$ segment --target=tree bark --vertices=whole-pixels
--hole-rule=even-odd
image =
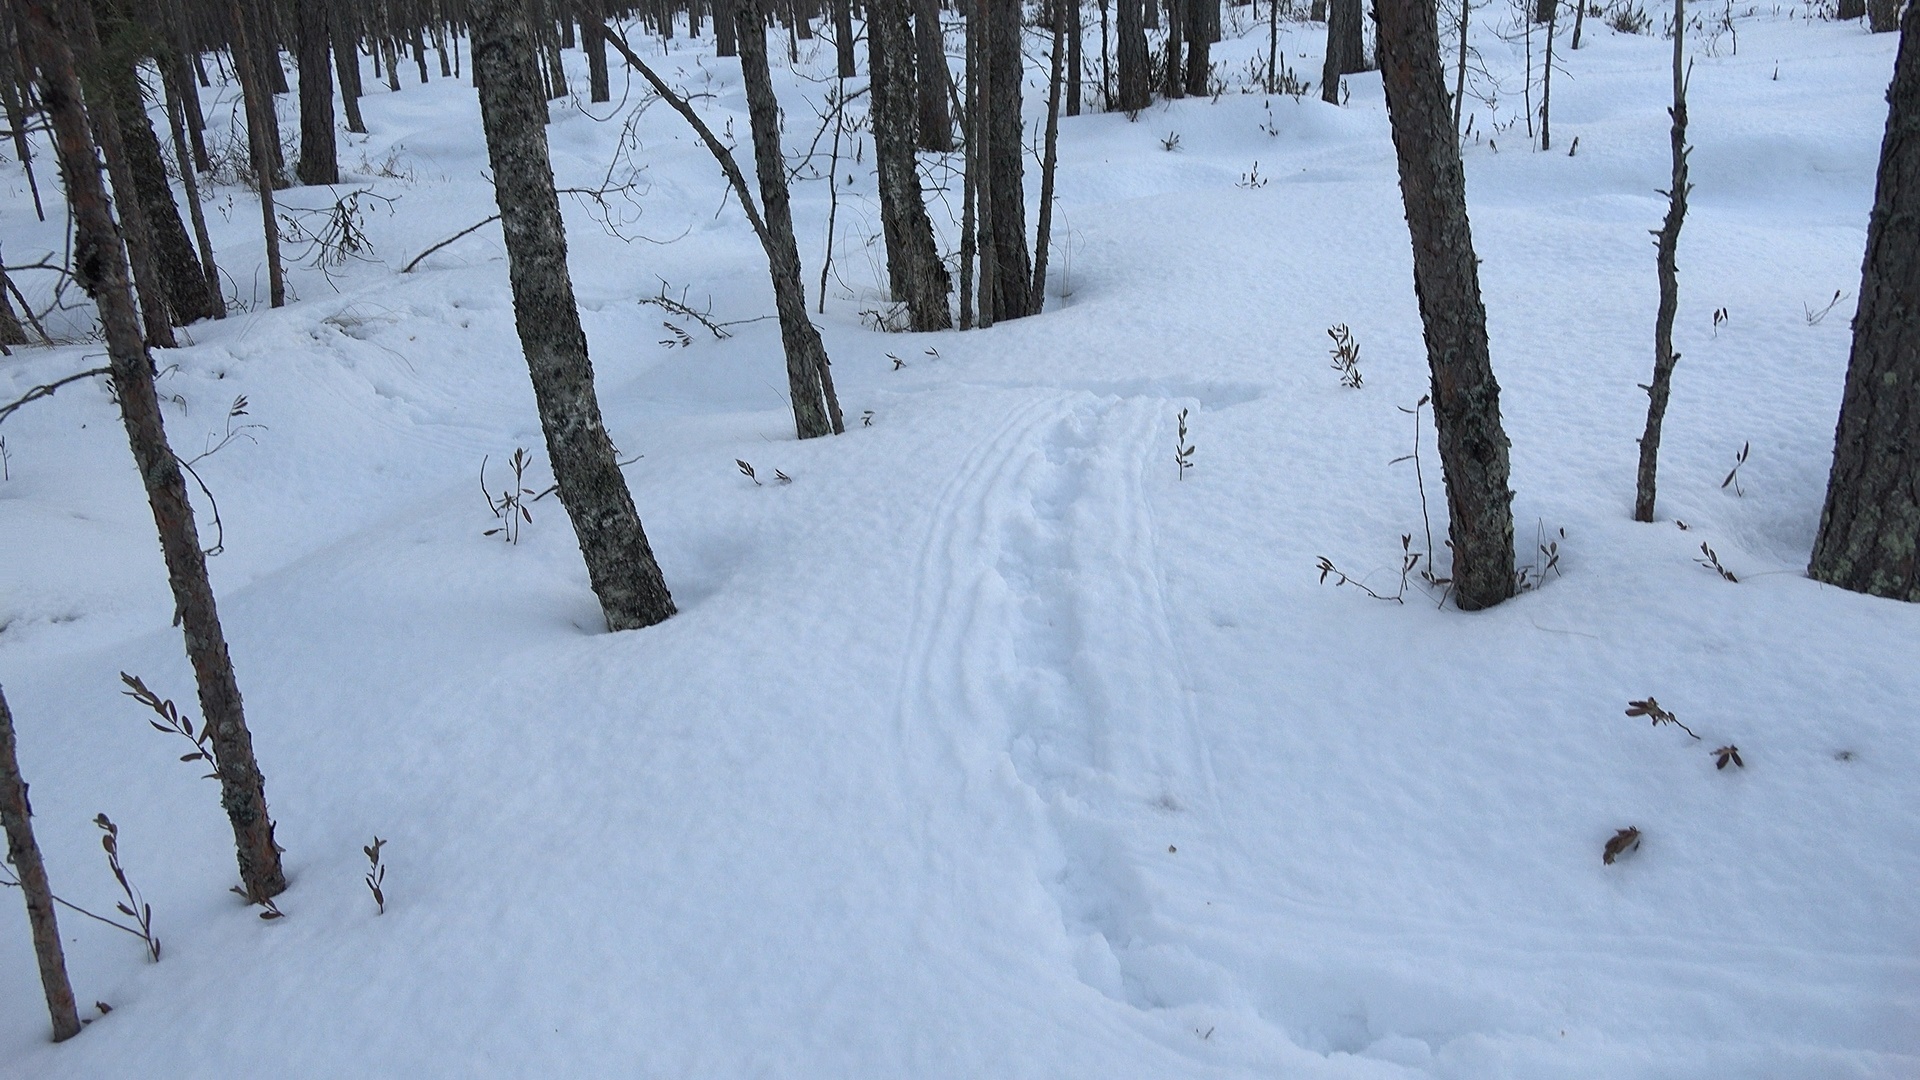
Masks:
[[[738,55],[738,39],[736,29],[735,6],[743,0],[714,0],[714,34],[717,57],[733,57]]]
[[[1220,39],[1220,0],[1184,0],[1187,16],[1186,37],[1187,41],[1186,92],[1193,96],[1204,96],[1210,93],[1209,80],[1211,73],[1210,45]]]
[[[249,900],[263,901],[283,892],[286,884],[249,732],[178,459],[168,446],[151,364],[129,289],[126,263],[99,173],[69,41],[82,40],[91,29],[74,25],[86,12],[76,6],[57,10],[46,0],[18,0],[35,60],[78,235],[75,278],[99,308],[129,444],[149,497],[189,658],[194,669],[205,728],[211,731],[223,804],[233,828],[241,880]]]
[[[1068,20],[1065,10],[1078,0],[1051,0],[1053,31],[1047,119],[1045,127],[1041,187],[1030,303],[1030,311],[1037,314],[1044,309],[1047,267],[1051,237],[1052,205],[1056,175],[1059,116],[1064,82],[1065,42]]]
[[[1872,33],[1892,32],[1900,27],[1900,14],[1902,0],[1867,0],[1866,5],[1869,29]]]
[[[1816,579],[1858,592],[1920,602],[1920,6],[1909,5],[1904,16],[1868,236],[1846,384],[1837,427],[1833,467],[1809,571]]]
[[[611,99],[603,0],[583,0],[585,17],[581,23],[581,38],[588,59],[590,101],[594,103],[607,103]]]
[[[1331,0],[1327,22],[1328,37],[1322,78],[1323,100],[1332,104],[1339,104],[1341,76],[1367,70],[1364,47],[1362,0]]]
[[[759,0],[734,0],[737,36],[765,226],[768,231],[767,252],[782,335],[797,436],[802,439],[842,433],[844,423],[833,387],[828,358],[816,327],[808,320],[799,258],[794,233],[780,135],[779,106],[773,89],[766,47],[764,13]]]
[[[1113,107],[1121,111],[1132,112],[1146,108],[1151,102],[1150,67],[1144,24],[1144,5],[1150,6],[1153,0],[1117,0],[1116,54],[1117,86]]]
[[[1685,140],[1687,120],[1686,77],[1682,67],[1684,38],[1684,0],[1675,0],[1675,29],[1672,62],[1673,104],[1671,108],[1670,149],[1671,171],[1669,207],[1661,229],[1656,232],[1656,267],[1660,294],[1655,327],[1654,365],[1650,384],[1646,388],[1649,398],[1647,418],[1640,444],[1634,516],[1636,521],[1653,522],[1655,509],[1657,465],[1664,415],[1669,401],[1672,373],[1679,356],[1672,348],[1672,329],[1677,311],[1677,244],[1687,209],[1687,198],[1690,191]]]
[[[261,205],[266,256],[269,274],[270,306],[277,308],[285,304],[285,287],[273,193],[276,185],[273,149],[277,148],[277,128],[271,127],[267,118],[274,112],[273,102],[255,69],[253,49],[247,38],[248,21],[242,0],[232,0],[230,5],[233,39],[232,55],[241,87],[249,136],[250,155]]]
[[[1021,106],[1024,60],[1022,49],[1021,0],[988,0],[989,20],[985,61],[987,98],[983,103],[987,127],[985,167],[992,173],[982,213],[992,217],[996,279],[994,288],[995,322],[1031,315],[1032,265],[1027,243],[1024,191],[1025,150]]]
[[[951,284],[936,247],[931,222],[926,211],[915,158],[916,129],[915,82],[912,67],[914,43],[910,31],[907,0],[866,0],[872,122],[882,221],[894,299],[907,302],[913,331],[947,330],[952,325],[948,302]]]
[[[53,896],[32,828],[28,789],[19,769],[14,723],[4,695],[0,692],[0,822],[5,828],[9,860],[24,894],[32,938],[44,994],[53,1029],[53,1041],[60,1042],[79,1034],[81,1026],[59,936]]]
[[[853,78],[857,75],[851,0],[831,0],[832,14],[835,30],[835,44],[838,77],[842,79]],[[873,32],[869,24],[869,36]]]
[[[1165,0],[1168,9],[1163,70],[1163,94],[1171,100],[1185,97],[1186,85],[1183,58],[1184,35],[1187,28],[1187,0]]]
[[[925,150],[946,153],[954,149],[952,125],[948,105],[948,97],[951,80],[946,58],[939,0],[913,0],[913,24],[916,59],[916,96],[918,112],[918,145]]]
[[[482,117],[507,247],[517,329],[527,361],[560,500],[569,517],[610,632],[654,625],[676,612],[604,428],[587,347],[566,261],[566,239],[550,163],[533,25],[522,0],[472,0],[472,61],[479,75]]]
[[[1448,106],[1433,0],[1376,0],[1382,74],[1412,244],[1415,282],[1431,373],[1434,416],[1448,499],[1454,598],[1463,611],[1489,607],[1511,596],[1515,584],[1508,446],[1499,411],[1499,388],[1491,367],[1485,317],[1465,201],[1464,176]]]
[[[300,98],[301,147],[297,175],[304,185],[338,184],[339,175],[334,127],[333,72],[330,66],[329,33],[330,7],[344,0],[302,0],[295,7],[295,29]]]
[[[1064,6],[1066,22],[1066,61],[1065,108],[1067,116],[1079,116],[1082,110],[1083,74],[1082,12],[1080,0],[1056,0]]]
[[[347,128],[350,133],[365,134],[367,130],[360,108],[359,100],[362,92],[359,66],[357,22],[346,0],[328,0],[329,34]]]

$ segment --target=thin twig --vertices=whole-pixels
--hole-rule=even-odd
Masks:
[[[4,422],[11,414],[26,404],[39,399],[52,396],[57,390],[66,385],[96,376],[110,374],[111,369],[107,367],[99,367],[71,375],[49,384],[45,384],[32,388],[21,398],[4,406],[0,406],[0,422]]]

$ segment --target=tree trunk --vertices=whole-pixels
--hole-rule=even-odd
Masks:
[[[191,161],[185,134],[184,109],[173,82],[163,78],[170,129],[178,168],[186,196],[212,311],[212,318],[225,319],[227,312],[218,270],[198,186],[198,180]]]
[[[1063,5],[1066,19],[1066,116],[1079,116],[1082,110],[1083,74],[1082,12],[1080,0],[1055,0]]]
[[[118,235],[101,181],[68,41],[83,40],[91,29],[67,22],[84,16],[84,9],[68,9],[57,17],[44,0],[19,0],[42,86],[42,99],[50,119],[78,238],[75,278],[99,308],[112,372],[131,449],[149,497],[188,654],[195,672],[204,726],[211,732],[223,802],[235,835],[240,877],[249,900],[266,900],[285,890],[285,881],[264,794],[264,780],[258,768],[181,469],[167,442],[150,357],[142,340]]]
[[[1835,18],[1840,21],[1849,21],[1861,18],[1866,14],[1866,0],[1838,0]]]
[[[998,288],[996,224],[992,191],[995,175],[992,160],[991,126],[986,118],[991,110],[990,62],[991,40],[989,8],[992,0],[972,0],[967,23],[969,58],[969,97],[967,115],[968,176],[973,179],[973,191],[975,247],[979,263],[977,278],[979,327],[990,328],[997,319],[999,306],[994,295]]]
[[[1362,0],[1331,0],[1327,22],[1328,33],[1323,75],[1323,100],[1332,104],[1340,104],[1341,76],[1367,70],[1364,47]]]
[[[818,332],[807,316],[800,262],[793,227],[780,134],[779,108],[772,84],[766,46],[764,13],[758,0],[735,0],[737,38],[767,237],[766,247],[781,329],[797,436],[802,439],[842,433],[844,423],[833,387],[828,358]]]
[[[979,35],[975,32],[978,22],[979,0],[973,0],[973,8],[966,13],[966,30],[964,42],[964,66],[966,101],[961,120],[963,127],[963,185],[961,233],[959,243],[959,329],[970,330],[975,323],[975,267],[979,237],[977,209],[979,196],[980,150]]]
[[[584,0],[584,18],[581,25],[581,36],[588,60],[590,101],[594,103],[607,103],[611,99],[603,0]]]
[[[365,134],[367,130],[360,108],[359,101],[362,91],[359,69],[357,22],[349,9],[348,0],[328,0],[329,34],[347,128],[350,133]]]
[[[1041,189],[1030,302],[1030,310],[1037,314],[1044,309],[1047,264],[1049,254],[1054,188],[1056,174],[1058,131],[1064,76],[1064,47],[1068,21],[1065,9],[1078,0],[1051,0],[1053,28],[1048,108],[1044,139]]]
[[[285,304],[284,272],[280,251],[280,239],[274,204],[275,173],[270,147],[277,146],[277,135],[270,133],[267,117],[274,112],[273,102],[255,69],[253,51],[247,39],[247,20],[241,0],[231,0],[233,44],[232,53],[243,97],[251,151],[250,155],[261,205],[266,256],[269,275],[270,305],[277,309]]]
[[[1651,382],[1647,387],[1649,403],[1645,428],[1640,444],[1634,516],[1636,521],[1653,522],[1655,509],[1657,463],[1664,416],[1669,400],[1672,373],[1679,356],[1672,348],[1672,329],[1677,311],[1677,244],[1687,209],[1687,197],[1690,191],[1685,140],[1687,119],[1686,80],[1682,65],[1684,40],[1684,0],[1675,0],[1675,30],[1672,59],[1673,99],[1670,134],[1671,175],[1668,212],[1656,237],[1658,282],[1660,295],[1655,328],[1655,356]]]
[[[1166,0],[1168,11],[1163,68],[1163,94],[1169,99],[1179,99],[1185,96],[1186,85],[1183,58],[1184,34],[1187,28],[1187,0]]]
[[[1869,230],[1846,385],[1837,428],[1833,466],[1809,572],[1816,579],[1858,592],[1920,602],[1920,273],[1920,51],[1920,6],[1909,5],[1904,16]]]
[[[1209,80],[1211,73],[1210,46],[1220,39],[1220,0],[1184,0],[1187,12],[1186,37],[1187,41],[1186,92],[1193,96],[1205,96],[1210,93]]]
[[[940,259],[924,201],[915,158],[916,119],[912,39],[908,16],[909,0],[866,0],[872,123],[881,210],[890,276],[895,285],[894,299],[906,301],[914,331],[944,330],[952,326],[948,302],[951,281]]]
[[[1143,19],[1145,6],[1151,6],[1152,0],[1117,0],[1118,7],[1116,32],[1117,88],[1113,107],[1121,111],[1134,112],[1145,108],[1151,103],[1150,66]]]
[[[303,0],[295,6],[295,32],[300,94],[301,147],[297,175],[304,185],[338,184],[339,176],[334,128],[333,79],[329,53],[329,8],[345,0]]]
[[[1550,122],[1551,84],[1554,65],[1554,49],[1558,8],[1551,0],[1543,0],[1543,5],[1549,8],[1545,24],[1546,34],[1542,75],[1542,94],[1540,110],[1540,147],[1542,151],[1551,150]]]
[[[916,88],[918,115],[918,144],[922,149],[943,153],[954,150],[952,123],[948,107],[948,97],[951,80],[946,58],[940,11],[939,0],[913,0],[914,41],[916,50]]]
[[[1584,19],[1588,5],[1586,0],[1576,0],[1576,11],[1573,31],[1570,43],[1570,50],[1579,50],[1582,38]]]
[[[1867,0],[1866,4],[1869,28],[1874,33],[1890,32],[1899,28],[1900,24],[1899,14],[1901,9],[1902,0]]]
[[[835,30],[835,42],[838,77],[842,79],[853,78],[857,75],[851,0],[831,0],[832,14]],[[868,31],[871,37],[872,31],[870,24]],[[869,13],[869,23],[872,17]]]
[[[553,179],[545,130],[546,108],[540,91],[534,31],[526,4],[518,0],[472,0],[472,61],[479,74],[482,118],[508,252],[517,329],[528,364],[559,498],[569,517],[610,632],[651,626],[675,614],[675,609],[604,428],[587,347],[566,262],[566,238]]]
[[[1375,5],[1382,72],[1413,253],[1414,275],[1431,373],[1434,416],[1448,499],[1454,598],[1463,611],[1489,607],[1513,595],[1514,561],[1508,446],[1499,411],[1499,388],[1493,373],[1466,204],[1461,160],[1451,124],[1433,0],[1378,0]]]
[[[736,29],[735,6],[743,0],[714,0],[714,34],[717,57],[733,57],[738,55],[738,39]]]
[[[33,944],[44,994],[53,1028],[53,1041],[60,1042],[79,1034],[81,1027],[61,945],[53,897],[32,827],[28,788],[21,775],[17,757],[15,728],[4,694],[0,692],[0,824],[5,826],[9,861],[24,893]]]
[[[1022,49],[1021,0],[989,0],[988,48],[983,55],[987,99],[983,101],[987,130],[985,166],[992,175],[982,213],[992,216],[996,278],[994,289],[995,322],[1031,315],[1032,268],[1027,243],[1024,191],[1025,150],[1021,106],[1024,59]]]

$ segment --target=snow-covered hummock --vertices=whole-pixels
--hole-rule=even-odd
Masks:
[[[55,888],[100,912],[118,899],[90,819],[106,811],[165,948],[154,965],[129,936],[61,911],[77,993],[114,1007],[71,1044],[50,1046],[20,902],[0,896],[0,1074],[13,1077],[1390,1078],[1908,1078],[1920,1075],[1919,608],[1822,587],[1803,576],[1827,475],[1895,36],[1762,10],[1692,49],[1693,204],[1681,242],[1680,350],[1653,526],[1628,521],[1656,294],[1649,231],[1664,213],[1670,44],[1589,21],[1553,85],[1555,149],[1529,150],[1512,13],[1488,8],[1475,47],[1506,86],[1465,147],[1470,205],[1512,453],[1519,552],[1558,548],[1541,589],[1469,617],[1414,580],[1400,606],[1319,581],[1316,557],[1391,595],[1405,535],[1426,558],[1415,436],[1442,570],[1445,502],[1428,415],[1409,415],[1428,382],[1379,79],[1354,75],[1345,107],[1240,90],[1267,28],[1229,8],[1222,97],[1066,120],[1047,313],[986,331],[898,337],[867,328],[884,276],[867,133],[848,134],[829,182],[826,137],[805,165],[833,68],[829,41],[803,42],[797,75],[777,57],[806,273],[819,274],[834,182],[838,233],[822,325],[851,427],[844,437],[794,442],[764,260],[704,148],[657,102],[632,127],[637,198],[613,203],[626,243],[570,200],[572,262],[611,434],[682,613],[653,630],[606,635],[563,513],[545,498],[516,546],[482,535],[514,447],[533,450],[535,492],[551,482],[492,225],[397,274],[416,253],[493,212],[474,95],[464,78],[369,91],[340,192],[368,187],[369,260],[291,274],[297,303],[268,311],[251,195],[219,185],[209,207],[230,289],[250,306],[160,357],[171,436],[184,457],[217,439],[236,395],[258,429],[195,467],[217,497],[226,548],[211,564],[292,884],[270,924],[226,891],[235,867],[215,789],[118,689],[124,669],[198,716],[146,507],[105,388],[76,384],[5,423],[9,478],[0,483],[0,664]],[[641,87],[636,78],[607,106],[556,102],[550,139],[561,186],[601,184]],[[747,134],[737,67],[682,31],[658,62],[722,133]],[[9,164],[0,230],[13,265],[63,248]],[[95,362],[80,344],[0,359],[0,400]],[[1341,388],[1324,330],[1343,322],[1360,342],[1364,389]],[[662,289],[733,323],[729,340],[649,304]],[[1294,70],[1318,72],[1319,27],[1288,23],[1281,43]],[[384,916],[361,881],[373,836],[387,839]],[[1650,694],[1702,738],[1623,712]],[[1644,842],[1610,867],[1602,845],[1629,826]],[[1181,410],[1195,451],[1184,480],[1173,459]],[[951,246],[958,176],[933,206]],[[55,333],[85,333],[85,307],[55,314]],[[328,191],[293,189],[283,206],[330,206]],[[206,112],[229,124],[236,92],[222,85]],[[51,298],[49,274],[18,272],[36,302]],[[1740,583],[1696,564],[1705,542]]]

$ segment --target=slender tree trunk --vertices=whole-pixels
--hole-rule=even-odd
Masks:
[[[979,37],[976,33],[978,0],[974,0],[974,9],[967,12],[966,33],[964,44],[964,69],[966,88],[966,103],[962,120],[964,131],[962,224],[959,251],[960,268],[959,303],[960,330],[972,329],[975,319],[975,262],[978,255],[978,214],[980,163],[979,115],[980,103],[978,72]]]
[[[28,340],[25,329],[15,311],[9,295],[14,289],[2,263],[0,263],[0,347],[8,347],[26,345]]]
[[[954,147],[952,127],[947,100],[950,84],[940,12],[939,0],[913,0],[914,41],[916,50],[916,96],[918,111],[918,144],[922,149],[943,153],[951,152]]]
[[[1097,0],[1100,13],[1101,43],[1102,110],[1111,111],[1116,107],[1110,43],[1110,0]]]
[[[1168,10],[1163,69],[1162,93],[1169,99],[1184,98],[1186,89],[1183,60],[1184,34],[1187,28],[1186,0],[1165,0]]]
[[[295,32],[300,94],[301,148],[297,176],[304,185],[338,184],[339,175],[334,127],[333,78],[329,53],[329,8],[345,0],[303,0],[295,6]]]
[[[1584,18],[1588,4],[1588,0],[1576,0],[1576,16],[1570,46],[1571,50],[1579,50],[1583,29]]]
[[[45,0],[19,0],[31,45],[79,238],[76,279],[99,307],[113,376],[130,445],[153,512],[187,652],[195,672],[204,725],[211,733],[224,806],[234,830],[240,875],[249,899],[258,902],[283,892],[285,881],[258,767],[178,459],[168,447],[149,355],[141,336],[118,234],[101,180],[68,41],[83,40],[92,30],[66,21],[84,16],[84,8],[55,13]]]
[[[567,512],[610,632],[649,626],[670,617],[676,611],[605,430],[594,387],[593,372],[566,261],[566,237],[552,174],[545,130],[546,108],[539,88],[534,27],[522,0],[472,0],[472,61],[479,74],[482,116],[507,247],[517,327],[531,376],[559,498]]]
[[[429,82],[429,72],[424,41],[421,28],[416,20],[410,20],[409,31],[410,43],[416,66],[419,82],[424,85]]]
[[[29,924],[43,990],[53,1029],[53,1041],[60,1042],[77,1035],[82,1029],[59,935],[53,895],[32,827],[27,785],[22,778],[17,757],[15,727],[4,694],[0,692],[0,822],[6,831],[8,858],[25,896]]]
[[[1144,9],[1152,6],[1153,0],[1117,0],[1118,8],[1117,29],[1117,67],[1118,85],[1113,107],[1128,112],[1144,109],[1151,101],[1150,70],[1144,23]]]
[[[1037,314],[1044,309],[1047,267],[1051,236],[1052,206],[1056,173],[1059,117],[1064,77],[1064,41],[1068,21],[1064,9],[1079,0],[1052,0],[1053,34],[1048,109],[1045,132],[1039,214],[1036,236],[1030,310]]]
[[[1187,41],[1186,92],[1193,96],[1204,96],[1210,93],[1209,78],[1211,71],[1210,49],[1212,44],[1220,39],[1220,0],[1183,0],[1186,6],[1187,24],[1185,37]]]
[[[801,267],[794,235],[780,134],[779,107],[773,88],[766,46],[763,10],[757,0],[735,0],[737,37],[762,203],[762,215],[769,238],[767,249],[786,359],[797,437],[804,439],[843,432],[844,424],[832,383],[828,358],[818,332],[807,316]]]
[[[855,77],[857,73],[852,16],[852,0],[830,0],[835,31],[835,43],[838,77],[843,79]]]
[[[596,103],[607,103],[611,99],[606,36],[604,25],[604,6],[601,0],[584,0],[586,18],[582,19],[581,30],[582,42],[588,57],[590,101]]]
[[[1858,592],[1920,602],[1920,273],[1920,243],[1915,228],[1920,219],[1920,6],[1909,5],[1904,16],[1867,242],[1848,373],[1836,433],[1834,462],[1809,571],[1816,579]]]
[[[21,100],[21,91],[31,76],[20,68],[21,55],[18,49],[8,46],[0,50],[5,56],[4,71],[0,73],[0,101],[3,105],[16,153],[26,177],[38,220],[45,222],[46,216],[33,165],[33,155],[27,130],[28,122],[26,111]],[[11,6],[0,5],[0,41],[11,42],[17,40]]]
[[[1647,387],[1649,402],[1645,431],[1640,441],[1634,519],[1645,523],[1654,521],[1657,465],[1664,416],[1669,400],[1672,373],[1679,357],[1672,346],[1672,330],[1677,310],[1677,244],[1685,217],[1690,189],[1685,138],[1687,122],[1686,74],[1683,68],[1684,38],[1684,0],[1675,0],[1675,28],[1672,60],[1673,98],[1670,135],[1671,174],[1668,212],[1656,236],[1657,268],[1660,296],[1656,319],[1653,375]]]
[[[227,313],[214,251],[206,221],[196,173],[192,165],[184,131],[183,107],[173,83],[163,77],[170,128],[178,168],[186,196],[202,267],[205,277],[212,318],[224,319]]]
[[[1328,35],[1323,74],[1323,100],[1332,104],[1340,104],[1341,76],[1366,70],[1364,47],[1362,1],[1358,0],[1331,0],[1327,21]]]
[[[1468,55],[1468,35],[1472,5],[1470,0],[1459,0],[1460,8],[1458,26],[1458,39],[1455,92],[1453,98],[1453,119],[1456,139],[1461,138]]]
[[[717,57],[733,57],[738,55],[738,39],[736,29],[735,6],[743,0],[714,0],[714,34]]]
[[[1499,389],[1491,365],[1457,141],[1452,134],[1433,0],[1376,0],[1379,55],[1413,251],[1414,275],[1431,373],[1434,416],[1448,499],[1454,597],[1463,610],[1485,609],[1511,596],[1515,583],[1508,444],[1499,413]]]
[[[266,115],[273,112],[273,103],[254,67],[254,52],[247,38],[247,19],[241,0],[231,0],[233,44],[232,53],[243,96],[252,160],[261,208],[269,277],[270,305],[277,309],[285,304],[285,286],[274,200],[275,176],[270,147],[277,145],[277,137],[269,132]]]
[[[1055,0],[1064,5],[1066,24],[1066,116],[1079,116],[1082,110],[1083,72],[1082,12],[1080,0]]]
[[[866,0],[872,123],[883,229],[894,299],[906,301],[914,331],[942,330],[952,326],[948,300],[950,281],[939,254],[925,207],[915,157],[916,114],[913,41],[908,20],[908,0]]]
[[[360,108],[362,88],[359,70],[358,35],[354,28],[357,24],[346,0],[328,0],[329,34],[347,128],[350,133],[365,134],[367,130]]]
[[[976,246],[979,262],[977,281],[979,325],[983,328],[991,327],[998,318],[999,308],[996,295],[999,286],[997,221],[994,212],[993,186],[996,178],[993,161],[992,128],[987,119],[992,107],[992,89],[990,76],[991,34],[990,0],[972,0],[967,29],[972,56],[969,77],[970,95],[968,110],[969,175],[974,177]]]
[[[1542,0],[1542,6],[1547,8],[1547,17],[1544,21],[1546,30],[1540,115],[1540,129],[1541,151],[1551,150],[1550,120],[1551,82],[1554,64],[1554,42],[1557,25],[1558,5],[1551,0]]]
[[[1269,0],[1269,51],[1266,75],[1266,92],[1270,94],[1280,93],[1281,85],[1281,64],[1278,47],[1279,0]]]
[[[1025,149],[1021,105],[1024,62],[1022,47],[1021,0],[988,0],[989,15],[985,74],[988,99],[983,102],[987,129],[985,165],[992,175],[983,212],[992,216],[996,278],[994,289],[994,318],[998,322],[1031,314],[1032,267],[1027,242],[1024,190]]]

